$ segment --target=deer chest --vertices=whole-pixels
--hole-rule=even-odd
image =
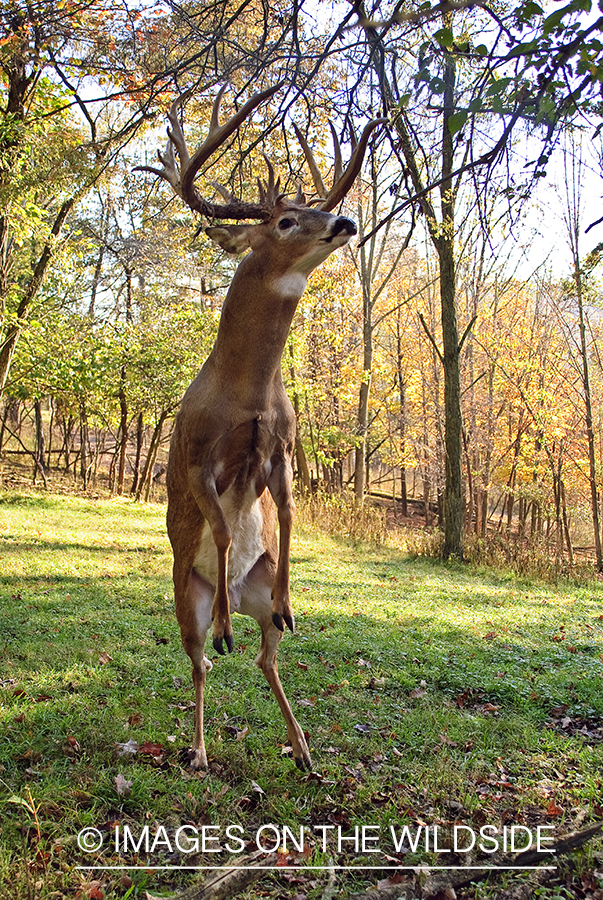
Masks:
[[[244,579],[265,550],[262,536],[263,522],[260,501],[252,483],[242,497],[235,485],[231,485],[219,499],[227,523],[231,531],[232,541],[228,556],[228,582],[230,586]],[[201,537],[201,541],[195,557],[194,569],[214,587],[217,581],[217,552],[209,525],[205,523]]]

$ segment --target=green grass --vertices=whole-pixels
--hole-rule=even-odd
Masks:
[[[538,584],[507,575],[406,558],[391,549],[356,546],[318,534],[296,534],[292,556],[292,585],[298,633],[284,637],[279,656],[282,683],[310,743],[315,773],[300,774],[287,756],[285,723],[255,663],[260,631],[253,620],[235,617],[235,654],[218,660],[208,679],[205,725],[211,771],[199,774],[186,769],[181,752],[191,743],[193,713],[189,663],[182,649],[172,606],[169,551],[162,507],[134,505],[127,500],[0,494],[1,739],[0,744],[0,897],[13,898],[88,897],[99,891],[108,899],[162,892],[191,878],[184,873],[130,870],[131,886],[120,871],[85,873],[77,865],[202,865],[225,861],[228,855],[184,855],[163,845],[150,857],[116,853],[112,844],[115,822],[138,835],[145,824],[153,835],[162,824],[169,838],[180,825],[240,825],[247,840],[263,823],[291,826],[339,825],[348,836],[356,824],[381,826],[380,849],[394,857],[388,827],[415,823],[553,825],[559,835],[601,814],[601,769],[603,761],[603,585]],[[267,896],[322,896],[326,876],[309,870],[292,885],[272,875],[262,883]],[[337,851],[336,840],[323,854],[317,845],[305,862],[390,865],[383,855]],[[102,852],[85,855],[77,846],[77,834],[85,826],[99,827],[105,839]],[[115,745],[133,740],[161,745],[162,756],[118,757]],[[341,897],[382,875],[341,875]],[[404,864],[435,861],[434,855],[410,852],[398,858]],[[132,786],[119,795],[115,779],[121,774]]]

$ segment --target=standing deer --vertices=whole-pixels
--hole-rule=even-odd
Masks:
[[[262,630],[261,647],[256,662],[268,681],[286,721],[288,738],[298,768],[311,768],[309,747],[282,688],[275,658],[285,625],[295,631],[289,584],[289,556],[294,507],[292,495],[292,460],[297,422],[281,378],[281,358],[294,314],[311,272],[336,249],[345,245],[357,231],[354,221],[330,213],[349,191],[360,169],[370,133],[382,119],[369,122],[344,172],[335,132],[335,176],[333,188],[327,192],[305,139],[298,132],[319,199],[308,206],[300,189],[294,202],[281,193],[270,162],[268,183],[259,183],[259,204],[243,203],[216,184],[226,203],[217,205],[203,199],[192,184],[201,166],[255,108],[279,89],[279,85],[254,95],[234,116],[221,126],[218,119],[223,88],[214,103],[208,137],[191,157],[178,118],[179,99],[170,108],[167,152],[158,154],[163,168],[139,167],[163,177],[190,207],[211,219],[257,219],[259,223],[206,227],[206,234],[229,254],[250,250],[237,268],[225,300],[214,349],[184,396],[172,437],[167,475],[168,501],[167,526],[174,557],[173,575],[176,610],[184,649],[192,661],[196,698],[194,743],[189,758],[193,768],[207,768],[203,729],[204,685],[212,663],[203,655],[207,634],[211,627],[215,651],[234,650],[231,611],[254,617]],[[279,539],[275,530],[278,513]]]

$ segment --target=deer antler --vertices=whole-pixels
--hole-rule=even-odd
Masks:
[[[370,121],[364,129],[359,142],[356,143],[355,136],[352,131],[353,151],[349,162],[344,171],[342,164],[341,146],[333,125],[329,122],[333,138],[334,150],[334,183],[329,192],[324,184],[316,161],[305,137],[294,122],[294,130],[306,158],[319,199],[317,203],[318,208],[328,212],[340,203],[349,191],[360,171],[370,136],[376,127],[388,121],[384,118],[378,118]]]
[[[137,171],[148,171],[166,180],[190,208],[210,218],[268,220],[273,212],[267,197],[260,194],[260,204],[253,204],[239,200],[217,186],[220,193],[229,201],[225,204],[218,204],[205,200],[194,187],[194,180],[201,167],[251,113],[283,85],[279,83],[252,96],[234,115],[220,126],[219,117],[221,102],[226,86],[222,87],[216,96],[212,109],[209,131],[206,139],[191,156],[188,150],[178,115],[179,108],[191,92],[186,92],[173,102],[168,113],[168,140],[165,153],[157,152],[162,168],[150,166],[136,166]],[[274,187],[274,173],[270,180]]]

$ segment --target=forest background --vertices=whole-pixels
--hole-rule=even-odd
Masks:
[[[301,301],[282,367],[298,418],[297,481],[300,494],[350,497],[357,508],[368,493],[388,506],[388,522],[428,528],[431,551],[447,557],[501,552],[509,559],[542,552],[559,568],[585,563],[602,570],[601,525],[603,454],[601,279],[601,225],[593,198],[601,195],[602,17],[587,0],[541,6],[533,0],[494,6],[481,2],[405,4],[216,2],[202,3],[49,0],[5,3],[0,26],[0,415],[0,455],[5,486],[29,480],[149,498],[162,481],[171,427],[181,396],[211,347],[234,262],[215,253],[179,201],[136,166],[153,164],[170,104],[185,93],[182,112],[190,146],[203,139],[216,89],[228,82],[225,106],[238,106],[252,91],[283,81],[282,88],[211,162],[199,182],[206,197],[215,179],[251,201],[269,155],[290,193],[309,181],[301,149],[292,136],[295,122],[326,170],[333,164],[332,126],[348,148],[367,119],[383,114],[390,123],[373,134],[362,175],[344,208],[359,224],[359,242],[320,267]]]

